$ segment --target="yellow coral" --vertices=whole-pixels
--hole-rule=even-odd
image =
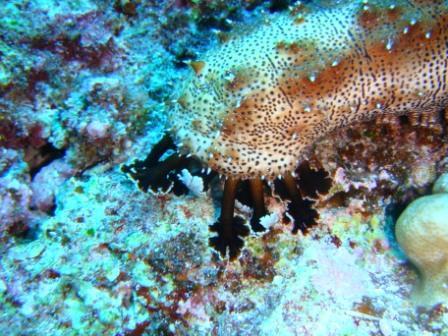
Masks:
[[[418,305],[430,305],[442,302],[448,302],[448,189],[446,183],[448,179],[448,173],[440,177],[435,184],[434,191],[439,193],[419,198],[411,203],[400,216],[397,222],[395,231],[398,242],[411,262],[417,267],[421,281],[414,291],[414,297]]]

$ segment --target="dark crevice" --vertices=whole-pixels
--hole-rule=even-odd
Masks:
[[[199,19],[198,24],[198,28],[201,29],[205,30],[216,29],[227,32],[231,30],[232,28],[231,24],[229,22],[225,16],[225,18],[210,16],[204,16]]]
[[[289,9],[287,8],[291,5],[291,1],[289,0],[272,0],[270,1],[269,10],[271,13],[283,11]]]
[[[87,178],[84,175],[86,172],[101,164],[103,164],[107,162],[107,159],[102,159],[104,160],[95,160],[92,162],[91,162],[84,166],[78,171],[76,173],[74,176],[79,179],[82,179]]]
[[[287,212],[293,217],[294,221],[292,232],[293,234],[297,234],[299,230],[304,234],[308,233],[309,228],[316,225],[319,218],[318,212],[314,208],[314,202],[310,200],[299,198],[298,200],[292,201],[288,204]]]
[[[32,180],[38,172],[43,168],[47,166],[57,159],[64,157],[66,150],[65,148],[59,149],[55,147],[50,143],[48,143],[39,148],[38,153],[39,159],[38,164],[34,165],[30,163],[30,175]]]
[[[399,254],[400,257],[405,258],[405,256],[401,249],[401,248],[396,239],[395,230],[396,223],[398,219],[401,214],[406,208],[409,203],[405,202],[399,202],[397,203],[392,203],[387,206],[385,210],[385,221],[384,229],[385,235],[389,244],[394,251]]]
[[[236,193],[236,199],[242,204],[249,207],[253,208],[253,203],[250,190],[249,181],[250,180],[241,180],[239,184]]]
[[[278,178],[273,181],[273,188],[275,192],[275,193],[281,200],[285,200],[289,199],[289,196],[288,191],[285,185],[282,180]]]
[[[439,111],[438,121],[439,120],[441,127],[442,135],[445,136],[448,134],[448,124],[447,126],[448,118],[448,107],[447,110],[442,109],[442,110]]]
[[[49,216],[54,217],[56,212],[57,207],[57,203],[55,201],[52,206],[47,210],[45,211]]]
[[[113,6],[114,10],[118,13],[122,14],[128,17],[133,17],[137,16],[137,10],[139,3],[139,1],[129,1],[123,2],[119,0],[115,0]]]
[[[176,68],[184,68],[188,67],[187,61],[193,60],[197,58],[197,54],[192,51],[182,48],[180,52],[175,53],[175,60],[173,61]]]
[[[29,225],[24,221],[18,221],[9,226],[7,229],[8,234],[14,237],[24,239],[31,238],[30,235],[31,231]]]
[[[408,116],[404,115],[400,115],[398,118],[400,126],[406,126],[404,125],[409,126],[410,124],[410,122]]]

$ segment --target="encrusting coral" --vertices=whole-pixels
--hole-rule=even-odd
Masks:
[[[413,265],[417,267],[421,281],[415,291],[415,299],[418,304],[427,305],[431,305],[442,302],[447,302],[448,298],[448,182],[448,174],[446,173],[439,177],[433,188],[433,195],[425,196],[417,199],[410,204],[400,216],[397,222],[395,230],[397,240]]]

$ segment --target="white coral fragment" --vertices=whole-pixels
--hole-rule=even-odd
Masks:
[[[186,169],[182,169],[181,174],[177,174],[181,182],[189,189],[192,194],[196,196],[200,196],[203,193],[204,189],[203,181],[201,177],[191,175],[191,173]]]
[[[264,228],[268,229],[276,223],[278,222],[279,218],[278,214],[276,213],[270,213],[272,214],[268,214],[260,218],[260,223]]]

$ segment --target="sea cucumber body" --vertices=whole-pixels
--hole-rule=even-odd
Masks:
[[[244,179],[263,176],[271,178],[294,170],[308,148],[319,138],[324,136],[333,129],[386,114],[395,115],[410,113],[432,113],[448,106],[447,72],[448,68],[448,3],[444,1],[378,1],[350,1],[327,8],[299,6],[286,14],[278,15],[246,35],[229,41],[204,55],[196,69],[196,73],[186,84],[172,115],[173,127],[175,138],[212,168],[223,174]]]

